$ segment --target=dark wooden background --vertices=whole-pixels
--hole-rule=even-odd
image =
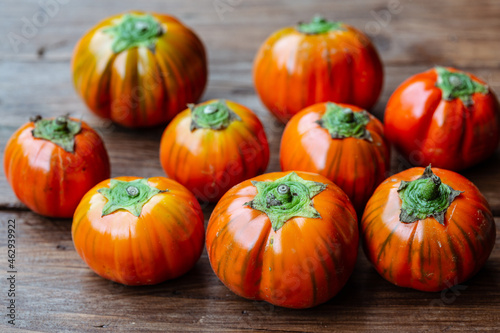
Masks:
[[[273,1],[257,0],[151,0],[145,1],[59,0],[50,18],[39,28],[15,49],[7,38],[10,32],[22,36],[23,20],[40,19],[43,1],[0,0],[0,149],[2,156],[5,144],[10,135],[32,115],[50,116],[68,113],[82,117],[102,134],[111,157],[113,176],[127,175],[148,176],[163,175],[158,158],[159,141],[163,128],[135,131],[121,129],[90,114],[74,92],[71,82],[70,61],[73,47],[83,33],[104,17],[131,9],[165,12],[176,16],[196,30],[205,43],[210,61],[210,75],[208,87],[202,99],[227,98],[251,107],[262,118],[270,141],[272,156],[268,171],[278,171],[278,149],[282,127],[267,113],[255,94],[251,78],[252,61],[259,45],[274,30],[309,18],[316,13],[349,23],[368,33],[380,51],[385,67],[386,78],[382,97],[373,112],[380,118],[390,93],[407,77],[437,64],[454,66],[471,72],[487,80],[493,89],[500,93],[500,2],[495,0],[398,0]],[[0,174],[0,332],[12,329],[7,323],[7,221],[15,218],[17,223],[17,243],[16,328],[31,331],[55,332],[68,331],[102,332],[109,331],[276,331],[280,332],[379,331],[500,331],[500,243],[479,275],[466,283],[441,293],[426,293],[395,287],[379,277],[361,252],[355,270],[347,286],[334,299],[313,309],[291,310],[239,298],[222,285],[211,270],[206,253],[189,273],[178,279],[150,287],[126,287],[102,279],[89,270],[74,251],[70,231],[71,221],[44,218],[30,212],[15,197],[4,176]],[[462,173],[477,185],[489,201],[500,225],[500,150],[491,160]],[[405,169],[407,164],[395,155],[392,172]],[[204,208],[207,218],[213,206]]]

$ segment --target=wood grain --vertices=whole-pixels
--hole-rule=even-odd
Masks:
[[[444,0],[440,1],[384,0],[318,0],[310,1],[288,0],[195,0],[99,1],[63,1],[54,15],[16,50],[7,40],[10,33],[22,35],[23,19],[31,20],[44,11],[38,0],[3,0],[0,12],[0,151],[1,155],[9,136],[32,115],[54,116],[67,113],[82,118],[98,130],[104,139],[111,158],[113,176],[130,175],[149,177],[163,174],[158,158],[159,141],[164,127],[130,131],[93,116],[74,92],[71,81],[70,62],[73,47],[84,32],[104,17],[131,9],[171,13],[196,30],[207,47],[210,64],[209,84],[202,100],[226,98],[248,106],[256,112],[264,124],[271,148],[271,159],[268,171],[279,171],[279,143],[283,126],[270,116],[255,94],[252,81],[252,60],[261,42],[278,28],[308,19],[317,13],[346,22],[369,34],[380,52],[385,66],[385,85],[380,101],[371,111],[380,119],[391,92],[409,76],[438,64],[456,66],[484,78],[495,91],[500,92],[500,19],[500,2],[495,0]],[[205,253],[195,267],[183,277],[155,286],[138,288],[126,287],[102,279],[90,271],[80,259],[73,248],[70,231],[71,221],[47,219],[30,212],[16,199],[5,178],[0,172],[0,268],[5,271],[7,259],[7,220],[15,218],[17,223],[18,249],[18,332],[29,331],[57,332],[70,331],[100,332],[115,331],[135,332],[154,331],[232,332],[237,331],[318,332],[343,331],[396,332],[449,331],[498,331],[500,318],[500,250],[498,245],[482,271],[467,283],[444,293],[424,293],[395,287],[380,278],[361,252],[355,270],[347,286],[331,301],[314,309],[293,311],[239,298],[222,285],[213,273]],[[500,149],[489,161],[463,172],[486,196],[496,216],[500,216]],[[408,168],[408,163],[393,153],[392,173]],[[6,273],[0,273],[0,294],[4,300],[7,286]],[[205,218],[209,217],[213,204],[204,208]],[[2,318],[0,332],[10,328]]]
[[[489,68],[499,68],[495,55],[500,53],[497,31],[500,25],[497,14],[500,10],[500,2],[493,0],[484,0],[472,2],[467,0],[425,1],[403,0],[357,0],[345,1],[318,0],[306,2],[298,0],[279,0],[270,2],[265,0],[222,0],[218,1],[208,0],[150,0],[141,2],[141,10],[167,12],[174,14],[195,29],[206,43],[213,63],[223,63],[236,60],[251,61],[260,43],[276,29],[305,20],[318,13],[334,19],[344,21],[371,35],[382,54],[386,65],[441,64],[453,64],[460,67]],[[128,0],[103,3],[96,0],[82,2],[65,0],[68,4],[59,6],[57,14],[47,22],[27,44],[22,44],[17,54],[6,38],[8,31],[20,34],[23,24],[22,17],[30,19],[42,9],[36,0],[23,1],[7,0],[9,10],[1,10],[0,19],[3,23],[0,28],[0,56],[9,60],[20,59],[34,61],[41,58],[57,61],[69,59],[74,45],[79,37],[94,24],[106,17],[139,6],[135,1]],[[478,52],[478,47],[488,44],[489,48]],[[216,4],[226,4],[222,9]]]

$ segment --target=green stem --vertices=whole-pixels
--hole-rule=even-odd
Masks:
[[[126,187],[126,191],[130,198],[133,198],[138,196],[140,192],[139,189],[135,186],[131,186],[133,185]]]
[[[330,21],[326,19],[321,16],[314,16],[310,22],[306,23],[299,23],[297,27],[298,31],[305,34],[313,34],[311,35],[321,34],[336,30],[342,30],[343,22]]]
[[[159,36],[161,36],[164,32],[160,22],[152,16],[148,14],[143,15],[131,14],[125,14],[116,24],[102,31],[112,36],[113,40],[112,45],[112,49],[114,53],[119,53],[128,49],[135,47],[143,46],[153,48]]]
[[[366,125],[371,121],[366,111],[359,112],[355,112],[351,109],[342,107],[340,105],[333,103],[328,103],[325,113],[317,123],[322,127],[329,131],[330,134],[333,139],[340,139],[352,137],[353,138],[364,139],[371,142],[372,140],[370,132],[366,129]]]
[[[347,123],[351,123],[355,121],[354,114],[354,113],[351,109],[345,108],[346,109],[342,109],[342,114],[340,114],[339,118],[340,122]]]
[[[428,177],[426,182],[422,184],[420,191],[421,198],[427,201],[432,201],[439,197],[440,192],[440,188],[441,182],[440,178],[435,175],[431,175],[433,176],[429,178]]]
[[[38,116],[33,119],[35,126],[32,132],[33,136],[36,138],[42,139],[50,141],[64,149],[66,152],[74,153],[75,137],[81,130],[81,122],[71,121],[68,116],[61,116],[54,119],[44,119]]]
[[[288,185],[284,184],[280,184],[266,195],[266,199],[267,207],[281,206],[290,204],[293,198],[293,196]]]
[[[68,132],[68,118],[63,116],[62,116],[55,118],[54,126],[54,130],[64,132]]]
[[[130,181],[124,181],[113,179],[111,179],[109,188],[102,188],[98,190],[108,201],[104,207],[103,206],[102,216],[108,215],[118,210],[126,210],[137,217],[141,214],[143,206],[155,195],[168,191],[169,190],[160,190],[148,184],[147,178],[143,178]]]
[[[226,128],[234,121],[241,121],[241,119],[234,111],[229,108],[224,100],[214,100],[213,102],[196,106],[190,103],[189,107],[191,110],[191,131],[200,128],[207,128],[215,130],[222,130]]]
[[[272,181],[252,181],[252,183],[257,189],[257,194],[252,201],[244,204],[254,209],[261,211],[267,215],[272,225],[274,231],[278,231],[288,220],[294,217],[321,218],[320,214],[314,207],[312,203],[312,198],[321,192],[326,188],[326,184],[305,180],[297,175],[294,171],[279,179]]]
[[[280,184],[276,189],[276,198],[282,202],[288,203],[292,201],[293,197],[293,196],[288,185],[284,184]]]
[[[469,106],[473,105],[472,95],[476,93],[486,94],[490,91],[487,86],[473,80],[467,73],[458,71],[450,71],[446,68],[442,67],[436,67],[435,70],[438,76],[436,85],[442,92],[442,99],[449,101],[460,98],[464,104],[464,105]]]
[[[444,225],[444,219],[446,211],[455,198],[463,192],[455,190],[448,185],[442,183],[440,178],[433,173],[430,166],[428,166],[421,177],[413,181],[402,181],[398,190],[402,203],[401,208],[400,221],[406,223],[410,223],[433,216],[440,224]]]
[[[203,109],[203,113],[207,115],[209,115],[213,114],[219,110],[218,106],[211,104],[212,105],[208,105]]]

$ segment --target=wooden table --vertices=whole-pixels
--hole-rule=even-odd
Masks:
[[[144,1],[52,0],[51,16],[43,21],[42,8],[38,1],[3,0],[0,5],[0,148],[2,152],[9,136],[32,115],[50,116],[68,113],[82,117],[102,134],[110,154],[113,176],[126,175],[150,176],[164,175],[157,157],[162,128],[132,131],[119,128],[90,114],[73,90],[69,63],[74,45],[84,32],[104,17],[130,9],[139,9],[171,13],[196,30],[206,44],[210,61],[210,81],[202,99],[227,98],[248,106],[257,112],[266,126],[272,153],[268,171],[278,171],[278,146],[283,127],[270,116],[256,96],[251,78],[252,60],[260,43],[274,30],[308,18],[317,13],[349,23],[369,33],[380,52],[385,65],[386,80],[382,97],[373,112],[380,118],[390,93],[407,77],[437,64],[455,66],[484,78],[496,91],[500,93],[500,2],[495,0],[462,0],[430,1],[394,0],[306,1],[224,0]],[[173,281],[150,287],[126,287],[100,278],[87,268],[74,250],[70,232],[71,220],[46,219],[31,212],[15,198],[2,172],[0,176],[0,330],[13,329],[7,322],[7,237],[8,219],[15,219],[17,240],[16,265],[16,328],[48,332],[75,331],[97,332],[106,331],[277,331],[281,332],[318,331],[500,331],[500,245],[496,247],[487,263],[477,276],[466,283],[441,293],[425,293],[396,287],[380,278],[361,252],[354,272],[347,286],[332,300],[315,308],[306,310],[290,310],[240,298],[224,287],[211,270],[206,253],[189,273]],[[500,149],[491,160],[462,173],[477,185],[489,201],[500,225]],[[9,32],[22,35],[24,20],[38,20],[40,26],[15,48],[8,41]],[[392,172],[407,168],[407,164],[395,154]],[[204,208],[207,219],[213,206]]]

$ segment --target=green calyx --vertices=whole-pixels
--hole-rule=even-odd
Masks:
[[[438,75],[436,86],[441,89],[442,93],[443,99],[449,101],[460,98],[464,104],[464,105],[469,106],[473,105],[472,95],[475,93],[487,94],[489,91],[488,87],[473,80],[470,76],[463,72],[452,72],[443,67],[436,67],[435,69]]]
[[[226,128],[234,121],[241,121],[241,118],[233,111],[229,108],[224,100],[217,100],[211,103],[197,106],[193,104],[188,105],[191,110],[191,124],[190,128],[192,131],[199,128],[209,128],[215,130],[222,130]]]
[[[75,137],[81,130],[81,122],[71,121],[67,115],[65,116],[61,116],[54,119],[43,119],[39,116],[38,116],[31,120],[36,124],[34,129],[31,134],[36,138],[42,139],[50,141],[64,149],[67,152],[74,153]]]
[[[327,185],[322,183],[304,180],[294,172],[292,172],[281,178],[273,181],[252,181],[252,183],[257,189],[257,194],[252,201],[244,204],[254,209],[264,212],[268,217],[272,224],[274,231],[278,231],[288,220],[294,217],[317,218],[321,218],[320,214],[314,207],[312,203],[312,198],[324,190]]]
[[[305,34],[321,34],[336,30],[342,30],[343,22],[330,21],[321,16],[316,16],[308,23],[299,23],[297,27],[298,31]]]
[[[429,164],[421,177],[413,181],[408,182],[402,181],[398,189],[399,195],[402,201],[401,212],[399,217],[401,222],[410,223],[433,216],[440,224],[444,225],[444,217],[448,208],[453,201],[463,191],[456,191],[448,185],[442,183],[440,178],[433,173]]]
[[[366,129],[366,125],[369,123],[370,119],[366,111],[359,112],[355,112],[351,109],[342,107],[334,103],[328,103],[326,111],[317,123],[328,131],[333,139],[341,139],[350,137],[360,139],[364,139],[371,142],[372,138],[370,132]]]
[[[125,14],[119,21],[118,23],[102,31],[109,34],[113,37],[112,47],[113,53],[118,53],[133,47],[143,46],[153,48],[158,37],[164,33],[162,26],[160,24],[155,18],[148,14],[143,15],[131,14]]]
[[[160,190],[148,184],[148,180],[144,178],[131,181],[124,181],[113,179],[110,180],[110,188],[102,188],[97,191],[104,196],[108,201],[103,208],[102,216],[108,215],[118,210],[126,210],[139,218],[143,207],[154,195],[165,192],[169,190]]]

